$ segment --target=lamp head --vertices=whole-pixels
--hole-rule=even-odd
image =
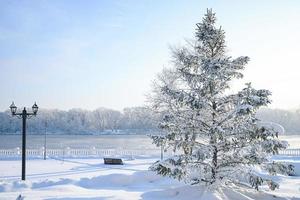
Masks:
[[[32,107],[33,114],[36,115],[38,111],[38,107],[36,103],[36,101]]]
[[[10,106],[11,111],[12,115],[15,115],[17,110],[17,108],[14,103],[13,101],[12,104]]]

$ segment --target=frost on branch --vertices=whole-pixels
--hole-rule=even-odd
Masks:
[[[201,23],[197,24],[194,42],[185,47],[173,49],[172,53],[174,67],[170,69],[165,69],[154,84],[154,89],[150,100],[153,110],[163,116],[159,124],[163,134],[159,136],[152,136],[153,141],[156,145],[161,146],[166,150],[174,150],[174,156],[156,163],[152,165],[151,169],[164,176],[169,176],[193,184],[204,184],[210,186],[224,186],[228,183],[241,184],[247,184],[257,189],[263,184],[267,184],[272,190],[280,186],[270,178],[276,173],[287,174],[292,174],[292,167],[269,161],[270,156],[287,147],[286,143],[279,140],[277,131],[269,127],[263,126],[256,117],[256,113],[259,108],[270,104],[270,91],[262,89],[258,90],[253,88],[251,83],[247,83],[244,89],[235,94],[228,94],[230,80],[243,78],[242,71],[250,59],[245,56],[234,58],[226,55],[225,35],[223,29],[216,27],[216,15],[209,9]],[[264,169],[271,175],[261,175],[254,170],[257,166]]]

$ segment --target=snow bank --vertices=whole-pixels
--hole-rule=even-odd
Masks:
[[[63,162],[58,160],[28,160],[28,173],[27,180],[23,182],[18,180],[20,171],[20,161],[0,161],[0,200],[14,200],[21,194],[24,200],[125,200],[193,200],[197,199],[202,200],[242,200],[257,199],[276,200],[287,199],[300,200],[300,177],[293,177],[279,176],[278,179],[281,184],[280,189],[276,191],[270,191],[266,188],[259,192],[252,189],[239,189],[233,186],[228,186],[229,188],[216,191],[212,191],[202,186],[191,186],[166,177],[161,177],[147,170],[150,164],[154,162],[154,159],[147,159],[127,160],[123,166],[111,166],[102,164],[102,160],[96,159],[70,159]],[[9,169],[10,177],[4,174]]]

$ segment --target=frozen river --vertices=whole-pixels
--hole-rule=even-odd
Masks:
[[[102,149],[109,148],[114,148],[112,149],[121,148],[127,149],[130,148],[140,149],[147,148],[155,148],[155,144],[152,144],[152,140],[146,135],[47,135],[46,142],[48,148],[61,148],[65,147],[76,148],[89,148],[94,147]],[[22,139],[21,135],[0,135],[0,149],[9,149],[19,147],[21,147],[21,139]],[[27,148],[40,148],[44,146],[44,135],[27,135]]]
[[[156,148],[152,141],[148,136],[144,135],[47,135],[46,144],[47,142],[47,148],[61,148],[65,147],[76,148],[88,148],[95,147],[100,149],[111,148],[115,149],[120,148],[128,149],[132,148],[137,149],[152,148]],[[21,134],[17,135],[0,135],[0,149],[10,149],[18,147],[21,147]],[[40,148],[44,146],[44,135],[27,135],[27,148]],[[284,140],[288,141],[290,145],[289,149],[290,148],[300,148],[300,135],[296,136],[295,135],[291,136],[279,136]]]

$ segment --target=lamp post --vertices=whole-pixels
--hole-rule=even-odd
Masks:
[[[44,140],[44,160],[46,160],[46,154],[47,156],[46,149],[47,144],[46,141],[47,131],[47,127],[48,125],[46,120],[45,122],[45,127]]]
[[[36,103],[32,106],[32,113],[27,112],[26,108],[24,107],[23,111],[18,113],[17,112],[17,108],[14,103],[13,101],[10,107],[12,115],[15,116],[20,117],[18,118],[22,119],[22,180],[25,180],[26,164],[26,119],[36,115],[38,111],[38,107]]]

